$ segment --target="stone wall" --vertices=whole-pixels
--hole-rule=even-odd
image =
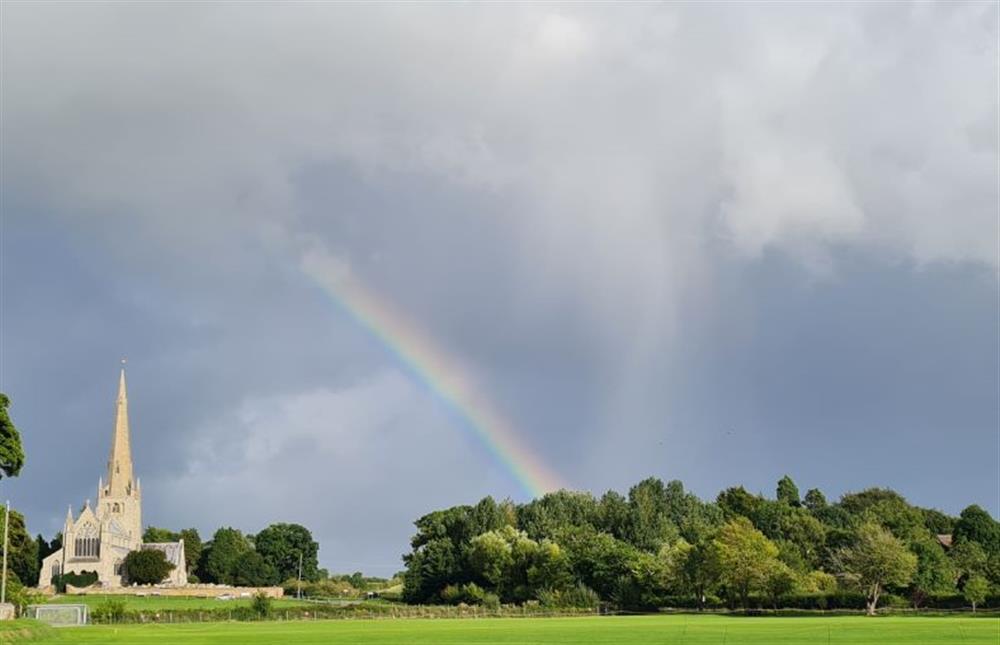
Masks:
[[[251,597],[261,591],[270,598],[280,598],[284,596],[284,589],[280,587],[235,587],[224,585],[200,584],[191,584],[183,586],[138,586],[120,587],[110,590],[96,585],[84,588],[79,588],[67,585],[67,595],[128,595],[149,596],[200,597],[215,598],[220,596],[229,595],[237,598],[242,597]]]

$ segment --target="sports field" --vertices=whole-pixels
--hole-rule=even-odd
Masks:
[[[1000,617],[942,617],[745,617],[674,615],[670,616],[443,620],[305,621],[253,623],[226,623],[167,625],[91,626],[50,631],[39,643],[166,644],[204,645],[213,644],[283,645],[289,643],[347,645],[388,645],[409,644],[432,645],[539,645],[543,644],[714,645],[848,644],[855,645],[931,645],[935,644],[996,645],[1000,640]]]

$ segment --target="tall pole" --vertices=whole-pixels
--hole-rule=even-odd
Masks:
[[[301,550],[300,552],[299,563],[298,568],[297,591],[297,599],[301,599],[301,588],[302,570],[303,554]]]
[[[9,523],[10,503],[7,499],[5,510],[4,532],[3,545],[2,572],[2,582],[0,582],[0,603],[6,603],[7,572]]]

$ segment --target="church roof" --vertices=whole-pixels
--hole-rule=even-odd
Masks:
[[[163,552],[167,561],[177,566],[185,566],[184,561],[183,541],[177,542],[142,543],[141,550],[157,550]]]

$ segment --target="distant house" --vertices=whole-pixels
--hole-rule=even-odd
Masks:
[[[952,547],[953,537],[951,534],[937,534],[936,537],[937,540],[940,545],[947,550]]]

